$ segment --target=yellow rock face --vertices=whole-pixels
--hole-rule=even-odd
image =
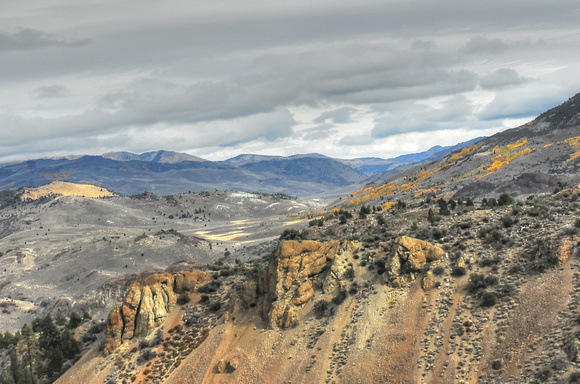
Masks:
[[[141,283],[135,282],[130,286],[122,307],[122,311],[124,326],[122,338],[122,341],[128,340],[133,338],[134,333],[135,329],[135,322],[138,308],[141,301]]]
[[[104,351],[105,355],[109,354],[113,351],[120,346],[123,328],[123,320],[120,309],[117,305],[111,311],[107,320],[107,338],[106,336]]]
[[[207,282],[211,281],[211,276],[208,272],[197,270],[192,271],[182,271],[177,273],[175,277],[174,291],[177,293],[182,293],[188,291],[195,291],[198,287]]]
[[[124,342],[136,337],[147,336],[153,329],[161,324],[176,303],[176,289],[180,292],[194,290],[200,285],[212,279],[208,273],[201,271],[184,271],[178,273],[176,277],[168,273],[159,273],[148,276],[143,283],[136,282],[131,284],[121,307],[115,307],[111,312],[108,319],[105,346],[105,354],[111,352]]]
[[[393,249],[393,258],[398,257],[400,264],[407,263],[412,270],[420,271],[426,262],[430,262],[438,260],[446,253],[440,248],[426,241],[416,239],[406,236],[400,236],[395,241]]]
[[[321,242],[313,241],[306,241],[300,242],[292,240],[280,243],[269,266],[265,290],[267,295],[266,304],[264,309],[267,319],[273,327],[288,328],[295,323],[300,307],[311,299],[314,295],[313,281],[320,277],[322,272],[331,270],[336,257],[339,253],[339,249],[350,252],[352,244],[346,244],[343,248],[338,241]]]

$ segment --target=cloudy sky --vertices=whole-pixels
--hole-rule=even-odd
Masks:
[[[160,149],[179,151],[217,161],[242,153],[287,155],[314,152],[342,158],[376,156],[385,158],[452,144],[520,125],[549,108],[558,105],[580,91],[580,3],[576,0],[479,1],[433,0],[329,1],[225,0],[206,1],[178,0],[84,0],[0,0],[0,161],[72,154],[98,154],[110,151],[142,152]]]

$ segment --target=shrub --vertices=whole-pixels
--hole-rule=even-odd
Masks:
[[[502,206],[506,206],[512,204],[514,200],[513,199],[508,193],[504,193],[500,195],[497,201],[498,205]]]
[[[341,289],[336,297],[333,298],[332,301],[333,304],[338,305],[342,304],[348,295],[347,291],[345,289]]]
[[[482,306],[486,307],[490,307],[495,305],[497,301],[497,297],[495,293],[487,291],[482,294]]]
[[[458,277],[466,275],[466,269],[463,267],[457,266],[453,268],[451,274],[454,276]]]
[[[468,283],[468,288],[469,292],[474,293],[481,289],[486,288],[485,281],[484,283],[485,278],[483,274],[480,274],[474,273],[469,276]]]
[[[508,215],[506,215],[502,217],[501,220],[505,228],[508,228],[512,226],[515,222],[515,221],[512,216]]]
[[[142,351],[141,356],[145,361],[148,361],[156,357],[157,356],[155,352],[152,349],[148,348],[147,348]]]
[[[149,344],[147,340],[145,339],[140,339],[139,342],[139,347],[140,349],[144,349],[149,347]]]
[[[180,305],[184,305],[190,302],[190,296],[184,293],[180,295],[179,295],[177,299],[177,304]]]
[[[576,228],[580,228],[580,218],[578,218],[577,220],[576,218],[574,225]]]
[[[346,270],[344,275],[347,279],[351,280],[354,279],[355,275],[355,272],[353,268],[352,267]]]
[[[317,318],[321,319],[323,317],[330,306],[330,303],[326,300],[321,299],[314,303],[314,312]]]
[[[437,276],[442,276],[444,274],[445,270],[445,268],[441,266],[438,266],[433,269],[433,274]]]
[[[214,312],[216,312],[220,310],[222,306],[222,305],[221,301],[217,300],[212,302],[209,305],[209,309]]]
[[[580,384],[580,372],[574,372],[570,374],[569,379],[569,383],[572,384]]]
[[[200,302],[208,302],[209,300],[209,295],[205,294],[202,294],[200,298]]]
[[[303,236],[298,230],[292,229],[285,229],[280,236],[279,240],[300,240],[304,237]]]
[[[82,322],[82,318],[75,312],[71,312],[69,320],[67,327],[70,329],[74,329],[78,327]]]
[[[486,287],[488,286],[492,286],[497,284],[499,280],[497,276],[493,275],[489,275],[484,278],[484,283]]]
[[[438,228],[433,228],[431,232],[431,235],[433,239],[438,240],[442,238],[446,235],[446,231],[444,229]]]

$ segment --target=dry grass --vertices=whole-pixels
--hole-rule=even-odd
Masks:
[[[55,181],[41,187],[27,189],[21,197],[22,201],[28,199],[35,200],[45,196],[53,195],[72,196],[80,196],[92,198],[97,198],[109,196],[114,196],[114,194],[106,189],[97,186],[85,184],[77,184],[59,181]]]

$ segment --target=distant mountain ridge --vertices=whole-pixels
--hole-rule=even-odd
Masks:
[[[430,161],[435,160],[461,148],[471,145],[476,142],[484,138],[482,136],[474,139],[451,146],[435,146],[424,152],[403,155],[389,159],[385,159],[373,157],[349,159],[336,159],[350,166],[360,172],[368,176],[375,175],[401,166],[413,164],[424,161]]]
[[[173,164],[185,161],[207,161],[207,160],[184,153],[161,150],[154,151],[137,154],[129,152],[109,152],[101,155],[101,157],[119,161],[148,161],[156,163],[169,163]]]
[[[447,153],[457,146],[466,145],[472,141],[452,147],[434,147],[422,153],[400,156],[394,159],[367,158],[346,160],[333,158],[316,153],[300,154],[289,156],[272,156],[244,154],[222,161],[209,161],[184,153],[161,150],[137,154],[129,152],[111,152],[98,156],[73,156],[32,160],[0,166],[0,189],[27,186],[35,187],[55,180],[98,185],[125,195],[132,195],[147,191],[160,195],[166,195],[189,191],[198,191],[218,189],[229,189],[249,192],[282,193],[299,196],[325,195],[346,193],[369,182],[368,175],[377,172],[399,172],[398,167],[416,163],[424,159]]]

